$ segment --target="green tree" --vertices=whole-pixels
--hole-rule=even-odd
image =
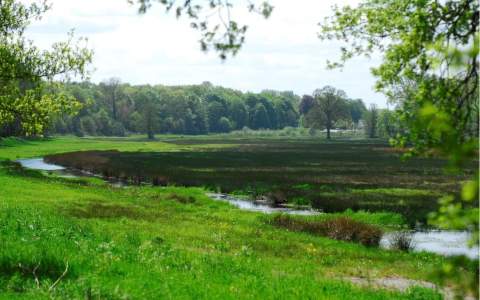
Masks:
[[[231,131],[232,127],[231,122],[227,117],[221,117],[218,123],[219,128],[219,132],[226,132],[224,133]]]
[[[185,122],[183,118],[180,118],[173,121],[172,132],[177,134],[181,134],[185,132]]]
[[[226,115],[226,111],[224,105],[220,102],[216,100],[212,100],[208,105],[208,113],[209,127],[212,132],[221,132],[219,124],[220,119]]]
[[[377,137],[378,119],[378,115],[379,115],[377,107],[375,104],[371,104],[369,108],[364,114],[365,128],[365,132],[368,138],[373,138]]]
[[[116,122],[117,118],[117,102],[119,101],[121,90],[121,82],[119,78],[113,77],[112,77],[100,83],[100,86],[103,92],[104,96],[106,100],[111,106],[112,117]]]
[[[246,126],[248,122],[248,111],[244,103],[240,101],[236,100],[232,104],[230,108],[230,115],[233,122],[235,126],[233,127],[238,130],[239,130]]]
[[[133,98],[138,111],[139,111],[142,116],[142,131],[147,134],[148,139],[154,139],[155,132],[159,131],[158,108],[159,110],[158,101],[158,95],[155,90],[148,86],[143,86],[138,90],[134,93]]]
[[[335,9],[333,17],[327,18],[321,26],[320,37],[324,39],[338,39],[348,44],[342,48],[341,61],[329,65],[340,66],[347,60],[356,55],[369,55],[376,50],[384,54],[382,63],[372,71],[377,78],[376,88],[386,94],[392,102],[397,104],[399,116],[406,129],[404,133],[396,138],[396,145],[403,146],[408,144],[413,146],[411,154],[421,154],[433,151],[449,158],[451,168],[460,168],[478,158],[478,126],[471,127],[478,119],[479,84],[478,73],[479,33],[479,2],[475,0],[447,0],[443,1],[427,0],[363,0],[356,8],[348,6]],[[439,211],[431,220],[441,227],[473,230],[474,243],[478,243],[479,212],[478,207],[478,171],[474,178],[463,186],[461,195],[452,195],[442,199]],[[478,277],[470,282],[473,286],[472,290],[478,293]]]
[[[323,87],[323,88],[315,90],[313,94],[315,101],[314,107],[310,109],[306,117],[307,125],[308,127],[317,128],[325,128],[327,131],[327,139],[331,139],[331,130],[335,122],[348,117],[348,110],[346,102],[346,95],[344,91],[335,89],[334,87],[328,86]]]
[[[300,104],[299,105],[299,111],[302,115],[306,115],[310,110],[310,109],[314,107],[315,103],[315,99],[312,96],[308,95],[304,95],[301,100]]]
[[[93,117],[86,116],[81,118],[80,119],[80,124],[82,132],[92,136],[97,134],[96,130],[97,130],[95,122],[92,118]]]
[[[130,127],[133,131],[138,133],[143,131],[143,124],[142,115],[137,111],[135,111],[131,114],[130,119],[131,119],[130,123]]]
[[[121,122],[117,121],[113,121],[112,123],[112,127],[111,134],[114,136],[118,136],[122,137],[126,135],[126,131],[124,126]]]
[[[195,99],[193,103],[192,104],[192,111],[194,114],[194,134],[207,134],[209,130],[208,115],[207,107],[206,106],[203,100],[197,97],[198,96],[193,96]]]
[[[367,110],[365,105],[363,101],[360,99],[354,99],[356,100],[349,99],[347,102],[350,115],[352,121],[355,129],[358,127],[359,122],[362,118],[364,114]]]
[[[253,114],[252,125],[252,129],[266,129],[271,128],[271,124],[270,121],[269,116],[265,107],[262,103],[258,103],[255,107]]]
[[[376,88],[386,94],[390,100],[398,105],[400,116],[409,129],[409,134],[403,136],[397,141],[401,144],[412,143],[416,152],[420,152],[434,148],[442,151],[456,161],[474,157],[478,133],[470,134],[467,125],[472,118],[476,118],[475,109],[478,105],[478,41],[479,5],[477,1],[469,0],[425,1],[403,0],[364,0],[357,8],[348,7],[336,8],[334,17],[326,19],[321,28],[320,37],[326,39],[333,38],[348,42],[347,47],[342,48],[341,61],[330,65],[341,65],[354,55],[369,55],[376,50],[384,53],[384,59],[381,65],[373,69],[373,73],[377,78]],[[462,147],[451,147],[459,144]]]
[[[378,124],[378,134],[380,137],[393,138],[398,134],[400,133],[400,125],[397,119],[395,112],[387,109],[384,109],[379,111]]]
[[[25,135],[41,135],[53,122],[55,116],[65,112],[74,112],[80,107],[74,98],[67,94],[59,91],[52,86],[53,79],[61,75],[65,77],[72,74],[83,76],[87,73],[86,66],[91,62],[92,52],[82,46],[83,40],[74,41],[72,33],[67,41],[53,44],[51,50],[41,50],[33,45],[33,43],[25,38],[24,33],[30,23],[40,18],[49,8],[47,3],[38,1],[28,4],[14,0],[2,0],[0,4],[0,126],[13,128],[9,124],[19,124],[16,130],[6,134]]]
[[[110,118],[108,113],[103,109],[100,109],[94,116],[94,118],[96,122],[97,133],[103,135],[108,136],[112,134],[112,122]]]
[[[92,117],[97,126],[97,135],[122,135],[127,132],[145,132],[143,125],[139,125],[139,118],[143,120],[144,113],[139,105],[136,105],[137,95],[141,90],[150,89],[156,94],[155,107],[157,114],[156,132],[174,132],[184,134],[206,134],[210,132],[224,132],[224,127],[220,128],[219,122],[222,117],[228,118],[231,130],[240,129],[246,126],[253,126],[254,113],[257,105],[262,103],[267,113],[269,122],[262,124],[262,128],[272,129],[298,125],[299,117],[296,108],[300,98],[291,92],[265,91],[259,94],[245,94],[241,92],[205,83],[198,85],[174,86],[133,86],[126,84],[122,84],[116,100],[117,121],[113,117],[112,102],[108,95],[105,83],[95,84],[87,82],[60,84],[60,90],[73,96],[83,106],[73,118],[63,114],[55,119],[63,119],[68,126],[64,129],[56,126],[51,127],[52,132],[61,133],[73,133],[82,129],[79,122],[72,122],[75,118]],[[184,120],[181,122],[173,122],[180,119]]]

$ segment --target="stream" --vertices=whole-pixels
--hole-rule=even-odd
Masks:
[[[470,258],[475,259],[479,257],[479,246],[468,248],[468,241],[470,237],[470,233],[465,231],[429,230],[425,231],[411,231],[414,251],[426,251],[444,255],[464,255]],[[253,211],[267,213],[284,213],[298,215],[314,215],[322,212],[314,210],[301,210],[288,207],[275,207],[263,202],[258,202],[240,198],[232,195],[216,193],[208,193],[207,196],[214,200],[227,202],[243,210]],[[96,176],[93,174],[81,172],[77,170],[71,170],[61,166],[44,162],[43,158],[32,158],[28,159],[20,159],[16,161],[25,168],[46,171],[55,173],[63,177]],[[388,249],[394,233],[385,233],[380,243],[380,246]],[[118,183],[110,182],[111,184],[118,185]]]
[[[312,210],[303,210],[295,209],[287,207],[276,207],[263,202],[255,201],[248,200],[239,198],[231,195],[218,193],[207,193],[207,196],[215,200],[223,201],[228,202],[237,207],[243,210],[254,211],[266,213],[284,213],[298,215],[313,215],[321,213],[320,211]]]

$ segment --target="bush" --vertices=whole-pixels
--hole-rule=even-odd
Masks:
[[[389,243],[391,249],[394,249],[403,251],[407,251],[412,250],[415,246],[413,240],[413,234],[407,231],[399,231],[401,232],[396,232],[391,235],[391,238]]]
[[[269,223],[275,226],[282,227],[295,231],[301,231],[338,240],[360,243],[366,246],[378,246],[383,233],[378,227],[360,222],[347,217],[341,217],[333,219],[320,221],[294,218],[292,216],[284,214],[278,214],[269,219]]]
[[[268,201],[269,202],[273,205],[280,205],[284,203],[288,202],[287,197],[284,192],[277,190],[278,191],[274,191],[267,193],[266,197]]]

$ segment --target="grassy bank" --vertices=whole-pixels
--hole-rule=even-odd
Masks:
[[[304,232],[291,231],[268,223],[262,214],[238,210],[225,203],[214,201],[206,197],[201,188],[161,187],[138,187],[116,188],[106,185],[92,184],[88,181],[46,177],[36,172],[23,172],[4,160],[72,151],[112,149],[151,152],[217,148],[218,144],[191,145],[124,140],[60,138],[44,141],[27,141],[9,140],[0,144],[0,222],[0,297],[6,299],[58,298],[105,299],[146,299],[169,298],[219,299],[248,298],[284,299],[295,298],[341,299],[440,299],[435,291],[418,287],[402,292],[356,286],[341,278],[350,277],[374,278],[399,277],[420,280],[436,280],[430,275],[448,259],[428,253],[408,253],[384,250],[353,243],[338,241]],[[375,214],[349,212],[357,219],[383,226],[390,225],[384,218],[374,218]]]

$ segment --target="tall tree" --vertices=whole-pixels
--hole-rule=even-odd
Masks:
[[[209,127],[212,132],[221,132],[219,124],[220,119],[226,115],[226,111],[225,107],[221,102],[214,100],[215,101],[211,101],[208,105],[208,113]]]
[[[110,103],[111,107],[112,117],[114,121],[117,121],[117,103],[119,99],[120,89],[121,85],[121,81],[119,78],[113,77],[102,82],[100,85],[104,93],[107,102]]]
[[[369,138],[373,138],[377,137],[378,119],[378,110],[376,105],[375,104],[371,104],[369,108],[364,114],[365,128],[366,134]]]
[[[338,90],[331,86],[326,86],[322,88],[315,90],[313,94],[315,101],[313,108],[308,113],[306,118],[309,127],[325,128],[327,131],[327,139],[331,139],[331,130],[335,122],[348,117],[348,110],[346,102],[346,95],[344,91]]]
[[[300,104],[299,105],[299,110],[300,114],[304,115],[308,113],[313,106],[315,105],[315,98],[310,95],[304,95],[301,100]]]
[[[379,111],[378,124],[378,135],[381,137],[393,138],[398,134],[400,133],[401,127],[395,112],[388,109],[383,109]]]
[[[7,135],[38,135],[43,133],[53,121],[53,116],[63,112],[74,112],[80,107],[72,96],[61,92],[52,86],[54,78],[58,80],[60,75],[65,78],[72,74],[83,76],[87,74],[87,65],[91,62],[92,52],[82,46],[82,40],[74,41],[72,33],[67,41],[53,44],[51,50],[41,50],[33,45],[33,42],[26,39],[24,33],[31,22],[39,19],[50,8],[45,1],[35,1],[29,4],[14,0],[2,0],[0,4],[0,134]],[[10,129],[2,133],[2,128]],[[15,123],[19,126],[11,126]]]
[[[254,109],[251,128],[256,129],[267,129],[271,127],[269,116],[265,107],[262,103],[258,103],[255,107]]]
[[[374,50],[384,53],[383,63],[372,70],[377,79],[376,88],[386,94],[390,100],[398,105],[401,117],[410,129],[399,143],[411,142],[414,146],[414,150],[418,152],[435,148],[458,160],[474,157],[478,133],[467,135],[469,120],[476,118],[475,109],[478,103],[479,2],[474,0],[419,1],[413,0],[364,0],[355,8],[348,6],[336,9],[334,16],[325,20],[321,27],[320,37],[326,39],[334,38],[349,43],[342,50],[341,60],[333,65],[341,65],[350,58],[356,55],[370,55]],[[454,145],[465,145],[465,147],[454,147]]]
[[[235,130],[236,129],[241,129],[247,125],[248,119],[248,112],[246,107],[244,103],[238,100],[233,102],[230,108],[230,114],[231,118],[234,123]]]
[[[357,127],[360,120],[363,116],[367,109],[366,108],[364,102],[360,99],[357,99],[353,100],[347,100],[350,116],[354,126],[354,130]]]
[[[159,109],[158,94],[151,87],[145,86],[135,93],[133,97],[138,110],[141,112],[143,123],[142,121],[142,126],[143,132],[147,133],[148,139],[154,139],[155,132],[158,131],[159,120],[158,119],[158,107]]]

